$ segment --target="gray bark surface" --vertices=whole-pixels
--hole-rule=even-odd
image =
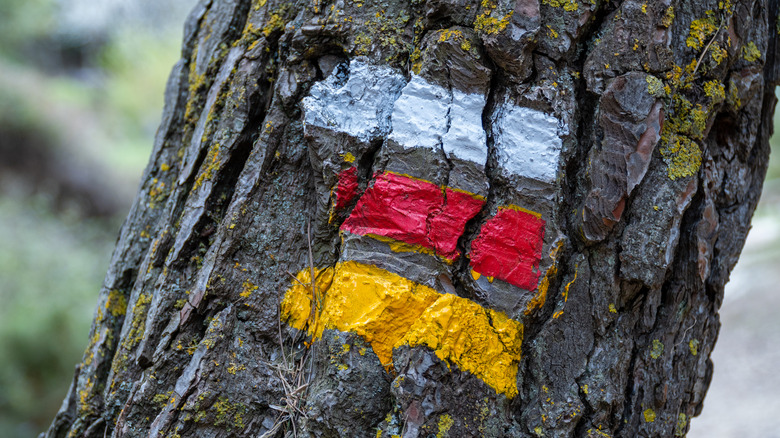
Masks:
[[[766,172],[778,74],[776,61],[777,1],[680,1],[474,0],[289,2],[277,0],[202,0],[186,22],[182,55],[168,81],[163,118],[137,197],[121,231],[101,292],[87,349],[59,414],[43,437],[225,436],[406,437],[665,437],[685,435],[691,418],[700,412],[713,370],[709,357],[717,337],[723,288],[743,246]],[[453,293],[524,324],[516,396],[503,395],[477,376],[439,358],[430,347],[405,345],[396,348],[388,372],[363,336],[329,329],[315,342],[280,319],[280,304],[296,273],[351,260],[377,266],[444,293]],[[338,231],[357,202],[335,210],[337,175],[351,165],[343,158],[348,151],[357,167],[359,197],[385,172],[408,175],[482,196],[485,201],[457,241],[461,257],[450,264],[435,254],[394,251],[380,239]],[[546,222],[537,286],[527,290],[502,280],[475,279],[468,264],[481,229],[506,204],[537,211]],[[559,142],[553,178],[527,176],[538,170],[507,147],[517,125],[512,110],[557,119],[555,129],[537,125],[539,139],[552,132]],[[403,146],[401,123],[420,116],[395,105],[419,78],[424,93],[444,89],[443,129],[414,133],[433,137],[434,148]],[[487,161],[476,166],[458,154],[463,143],[448,140],[450,131],[460,127],[455,100],[462,95],[482,96],[474,142],[483,137]],[[346,132],[314,118],[339,89],[356,125]]]

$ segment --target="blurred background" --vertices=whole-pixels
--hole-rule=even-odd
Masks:
[[[161,114],[165,80],[179,53],[183,21],[196,0],[0,0],[0,438],[34,437],[48,426],[66,393],[76,363],[84,350],[97,296],[121,222],[129,208],[148,157]],[[721,314],[723,326],[714,356],[715,372],[702,416],[693,419],[689,437],[780,437],[780,375],[773,370],[780,359],[780,318],[775,317],[775,309],[780,309],[780,296],[774,289],[780,280],[780,162],[775,154],[744,253],[729,283]],[[773,139],[773,149],[778,152],[778,139]]]
[[[196,0],[0,0],[0,438],[34,437],[48,426],[66,393],[75,367],[85,347],[98,292],[120,225],[128,211],[151,150],[152,139],[161,117],[164,86],[169,72],[179,55],[184,19]]]

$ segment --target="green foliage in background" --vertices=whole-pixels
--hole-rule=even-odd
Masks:
[[[22,50],[30,47],[36,42],[46,38],[51,34],[51,30],[54,26],[56,5],[52,0],[0,0],[0,54],[6,57],[20,58]]]
[[[180,49],[180,37],[178,32],[165,38],[154,35],[124,30],[118,34],[112,42],[103,49],[99,57],[99,65],[106,75],[101,91],[95,95],[97,108],[103,108],[101,124],[106,128],[117,127],[121,129],[112,132],[112,147],[107,156],[110,165],[116,167],[132,166],[133,169],[142,169],[146,163],[151,146],[151,141],[161,118],[165,84],[167,77]]]
[[[169,29],[149,29],[142,20],[110,27],[110,34],[96,43],[78,67],[57,64],[56,47],[62,31],[58,14],[61,0],[0,0],[0,133],[23,131],[25,143],[13,144],[13,148],[36,148],[69,157],[84,167],[106,177],[105,184],[127,205],[114,218],[98,221],[83,217],[78,211],[54,209],[51,193],[26,187],[24,177],[7,176],[0,166],[0,359],[0,438],[33,437],[48,427],[67,392],[75,366],[84,352],[96,301],[119,226],[130,205],[142,171],[147,162],[162,109],[165,80],[179,54],[183,16],[172,17]]]
[[[101,227],[75,217],[53,216],[42,197],[21,199],[6,195],[0,201],[0,303],[0,380],[0,437],[34,436],[52,419],[67,390],[75,364],[80,360],[88,333],[97,290],[105,273],[113,240],[112,234]]]

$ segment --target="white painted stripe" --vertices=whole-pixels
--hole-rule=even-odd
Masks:
[[[421,147],[436,149],[443,148],[445,154],[485,166],[487,158],[486,136],[482,124],[482,112],[487,101],[484,95],[451,90],[429,82],[414,73],[408,84],[400,73],[388,67],[371,65],[359,60],[354,60],[350,63],[348,76],[335,72],[325,80],[313,85],[309,95],[303,99],[304,126],[317,126],[348,134],[367,142],[389,134],[389,138],[406,148]]]
[[[483,110],[486,104],[486,99],[484,95],[474,93],[469,94],[453,89],[452,103],[450,110],[450,127],[443,139],[443,148],[446,153],[468,161],[474,162],[484,166],[487,160],[487,151],[486,134],[483,128],[482,119]]]
[[[534,109],[506,104],[497,113],[497,119],[494,126],[495,138],[499,166],[510,173],[548,183],[554,183],[557,177],[560,153],[562,146],[562,141],[559,135],[559,120],[555,117]]]
[[[485,97],[478,94],[469,94],[456,90],[452,91],[431,83],[419,76],[412,74],[412,79],[404,88],[394,107],[392,117],[392,131],[389,138],[407,148],[420,147],[435,149],[442,147],[448,155],[471,161],[484,166],[487,158],[486,136],[482,126],[482,111],[486,102]]]
[[[407,148],[422,147],[436,149],[440,147],[442,137],[447,131],[447,116],[450,99],[449,93],[442,87],[429,83],[419,76],[413,75],[411,80],[407,83],[395,104],[392,115],[392,131],[389,138]]]
[[[303,98],[304,126],[311,125],[346,133],[366,142],[387,135],[390,129],[390,117],[394,103],[406,81],[403,75],[388,67],[371,65],[359,60],[352,60],[349,66],[348,76],[345,81],[344,73],[339,73],[337,69],[326,79],[312,86],[309,96]]]

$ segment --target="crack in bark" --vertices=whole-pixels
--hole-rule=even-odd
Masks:
[[[466,282],[462,280],[471,275],[467,248],[478,235],[481,228],[495,202],[496,193],[497,163],[497,154],[490,115],[494,112],[496,104],[495,102],[503,81],[503,72],[496,66],[492,66],[493,73],[490,78],[487,97],[481,117],[483,129],[486,135],[487,157],[484,170],[488,183],[488,192],[484,203],[477,214],[465,224],[463,233],[458,239],[456,246],[462,255],[453,277],[453,284],[458,291],[464,291]],[[476,297],[473,291],[469,291],[472,298]]]

